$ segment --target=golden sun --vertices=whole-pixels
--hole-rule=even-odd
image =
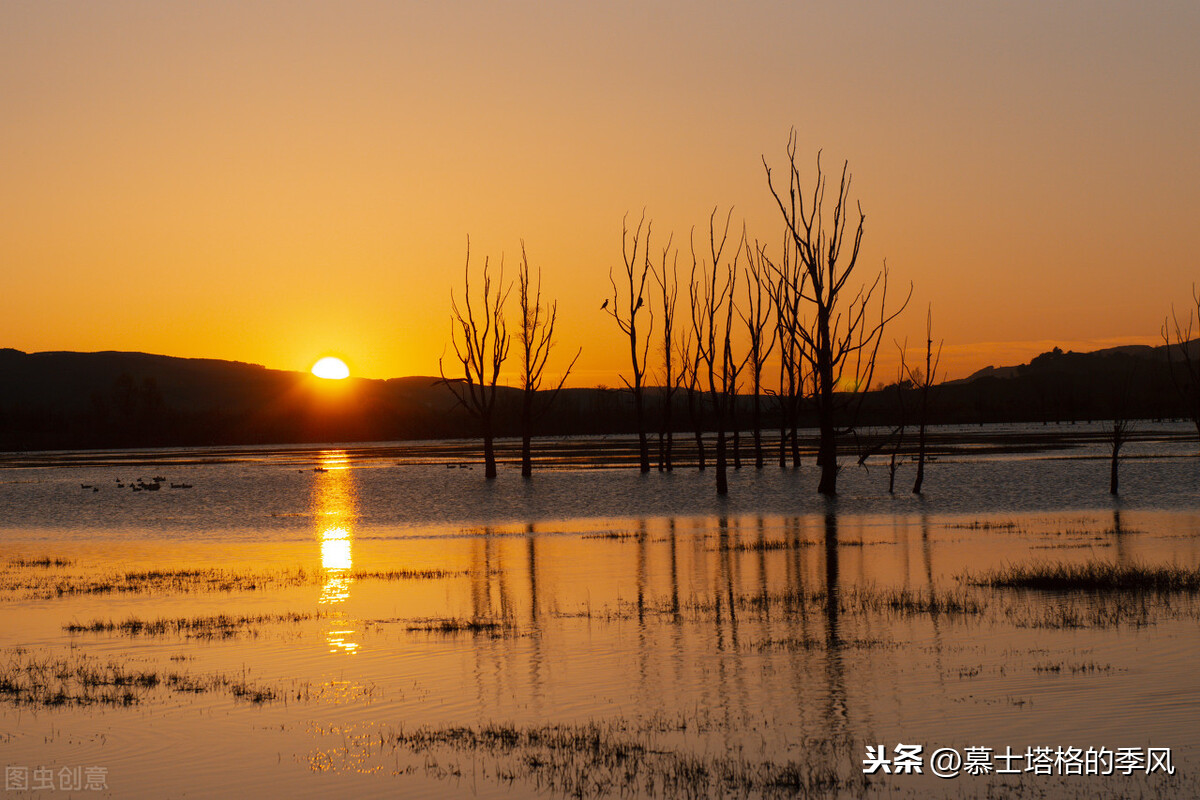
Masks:
[[[319,378],[331,380],[341,380],[349,377],[350,372],[348,367],[345,362],[338,358],[332,356],[328,356],[320,359],[312,366],[311,370],[312,374]]]

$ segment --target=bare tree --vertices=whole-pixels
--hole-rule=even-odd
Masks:
[[[644,473],[650,472],[650,459],[644,419],[644,379],[651,332],[653,328],[652,314],[644,341],[639,341],[638,318],[644,307],[648,314],[644,293],[646,281],[650,272],[649,245],[651,224],[646,223],[644,213],[631,237],[625,218],[622,227],[622,250],[625,280],[623,284],[627,293],[625,308],[621,304],[621,294],[611,269],[609,275],[613,293],[611,300],[602,307],[616,322],[629,341],[633,382],[621,376],[626,386],[633,394],[639,443],[640,471]],[[641,241],[644,227],[646,240]],[[639,258],[639,247],[642,253]]]
[[[846,285],[857,267],[865,217],[859,204],[857,225],[852,230],[849,253],[842,252],[847,242],[848,195],[850,186],[848,162],[844,164],[831,219],[827,220],[824,202],[827,181],[817,155],[817,175],[810,201],[805,202],[800,171],[796,159],[797,133],[792,129],[787,148],[790,171],[786,202],[772,182],[770,166],[762,158],[770,190],[776,201],[796,249],[800,267],[807,274],[808,288],[794,287],[815,308],[812,329],[797,324],[794,329],[804,343],[803,351],[813,370],[815,400],[820,434],[818,457],[821,474],[818,491],[827,496],[837,495],[837,442],[840,405],[836,392],[848,383],[850,391],[857,392],[870,385],[883,329],[907,305],[908,297],[897,311],[888,313],[886,300],[888,279],[886,262],[873,280],[854,290]],[[873,310],[878,305],[878,318],[876,322]]]
[[[706,454],[703,435],[703,424],[702,390],[700,386],[700,358],[695,336],[693,331],[685,331],[680,348],[681,383],[685,391],[689,421],[692,429],[697,450],[697,464],[699,472],[706,470]],[[694,310],[691,317],[694,321]]]
[[[522,437],[521,472],[523,477],[530,477],[532,473],[531,440],[533,433],[535,413],[538,417],[550,408],[578,359],[581,349],[576,353],[552,391],[538,403],[537,393],[541,390],[544,369],[553,346],[557,312],[557,301],[542,304],[540,267],[532,281],[525,244],[521,242],[522,259],[518,277],[518,295],[521,317],[520,340],[522,356],[522,387],[521,432]]]
[[[508,355],[511,343],[505,323],[503,308],[512,286],[503,287],[503,264],[493,292],[489,261],[486,257],[482,272],[481,310],[477,313],[472,301],[470,263],[470,244],[468,238],[462,308],[451,293],[452,312],[451,339],[456,356],[462,366],[464,378],[452,380],[446,377],[441,357],[438,363],[442,381],[459,401],[479,422],[484,445],[485,478],[496,478],[497,473],[493,442],[493,418],[497,394],[497,383],[501,367]]]
[[[672,421],[673,399],[681,378],[675,368],[674,322],[678,295],[678,250],[674,251],[669,272],[668,263],[673,236],[662,250],[661,268],[652,272],[660,290],[663,316],[662,343],[663,370],[662,377],[662,413],[658,442],[659,446],[658,471],[672,471],[673,429]]]
[[[1128,442],[1134,429],[1131,411],[1133,406],[1133,388],[1139,384],[1135,360],[1113,380],[1110,390],[1110,401],[1112,421],[1109,443],[1111,452],[1110,467],[1110,495],[1117,495],[1119,488],[1119,462],[1120,452],[1124,444]]]
[[[1172,305],[1171,317],[1163,322],[1161,333],[1165,346],[1170,376],[1200,437],[1200,357],[1197,353],[1197,345],[1193,341],[1193,332],[1200,315],[1200,294],[1194,284],[1192,293],[1193,305],[1188,310],[1187,316],[1182,321]],[[1182,368],[1182,377],[1177,366]]]
[[[890,455],[889,468],[889,479],[888,490],[889,494],[894,494],[895,481],[898,465],[898,457],[902,449],[906,425],[906,411],[903,394],[904,390],[903,379],[897,381],[896,387],[897,405],[899,420],[893,431],[894,437],[894,444]]]
[[[706,371],[710,403],[716,425],[715,465],[717,493],[722,496],[728,493],[726,438],[731,415],[731,407],[736,398],[737,377],[740,369],[733,354],[731,339],[738,262],[742,248],[741,240],[734,250],[732,262],[721,266],[728,240],[732,209],[727,216],[721,236],[717,236],[715,229],[716,208],[709,217],[711,270],[696,257],[694,243],[692,247],[693,262],[691,286],[693,329],[697,343],[698,362],[703,365]]]
[[[921,494],[926,460],[926,430],[930,393],[936,379],[936,374],[940,360],[942,342],[940,342],[935,355],[932,346],[932,320],[931,305],[927,311],[927,329],[925,363],[924,373],[910,368],[904,360],[902,350],[902,366],[912,384],[918,391],[918,445],[917,472],[912,492],[914,494]]]
[[[900,362],[897,371],[897,380],[894,385],[898,417],[892,430],[888,434],[869,446],[861,448],[858,463],[865,468],[867,460],[872,456],[887,449],[891,444],[888,468],[889,475],[888,494],[894,494],[895,480],[899,464],[898,460],[903,448],[903,443],[906,426],[906,413],[904,394],[913,388],[913,381],[910,377],[906,361],[907,339],[903,345],[898,344]],[[886,386],[878,390],[881,396]]]
[[[1110,439],[1111,449],[1110,476],[1110,495],[1118,495],[1119,478],[1118,471],[1120,449],[1128,439],[1131,428],[1131,420],[1121,417],[1117,417],[1112,420],[1112,427]]]
[[[766,361],[775,347],[778,336],[778,327],[767,328],[771,320],[772,296],[768,261],[762,248],[756,242],[754,246],[746,245],[748,264],[746,268],[747,288],[746,311],[741,316],[748,329],[750,345],[748,362],[751,367],[752,400],[751,419],[756,470],[764,467],[761,424],[761,412],[762,374]]]
[[[775,334],[780,352],[778,408],[780,417],[779,466],[784,469],[787,465],[789,445],[793,470],[800,465],[798,421],[801,402],[805,395],[805,380],[803,345],[799,330],[807,326],[801,311],[801,303],[808,274],[797,267],[798,259],[790,254],[795,248],[789,233],[784,240],[781,262],[777,265],[768,259],[766,264],[772,269],[773,279],[768,285],[771,292],[771,302],[775,309]]]

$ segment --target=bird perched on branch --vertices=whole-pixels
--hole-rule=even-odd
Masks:
[[[607,308],[608,304],[608,299],[605,299],[603,303],[602,302],[601,310],[603,310]]]

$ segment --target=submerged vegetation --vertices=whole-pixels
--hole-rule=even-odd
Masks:
[[[1200,592],[1200,568],[1175,565],[1156,566],[1099,561],[1092,561],[1078,564],[1062,563],[1040,563],[1021,565],[1011,565],[1002,569],[967,578],[972,585],[1002,588],[1055,591],[1116,592]]]
[[[424,755],[426,770],[443,777],[460,774],[457,762],[441,763],[447,752],[489,757],[492,762],[481,765],[487,775],[503,783],[528,782],[559,795],[581,798],[613,796],[692,797],[758,796],[763,797],[837,797],[852,789],[865,789],[866,781],[854,761],[858,751],[849,743],[814,738],[804,742],[797,760],[756,760],[736,755],[688,752],[658,740],[649,730],[637,730],[622,722],[590,722],[582,724],[536,725],[491,724],[478,726],[424,727],[381,737],[381,743]]]
[[[265,572],[205,568],[129,571],[111,574],[97,574],[37,576],[0,573],[0,599],[4,598],[3,593],[37,599],[84,595],[259,591],[286,587],[322,584],[327,579],[324,571],[298,567]],[[468,574],[468,570],[428,569],[399,569],[378,571],[352,571],[345,574],[346,579],[391,581],[434,580],[461,577]],[[32,566],[43,566],[39,561]]]
[[[498,620],[479,618],[428,618],[409,622],[406,627],[407,631],[447,634],[463,633],[482,634],[497,634],[514,628],[514,623],[510,620]]]
[[[174,618],[162,618],[151,620],[144,620],[132,617],[119,622],[98,619],[85,623],[66,623],[62,630],[72,633],[100,633],[109,632],[132,636],[150,636],[181,635],[198,638],[230,638],[254,625],[267,623],[296,622],[312,619],[318,614],[289,612],[280,614],[241,615],[237,616],[223,614],[208,617]]]
[[[172,671],[163,673],[153,669],[133,669],[112,660],[105,662],[89,655],[72,653],[65,657],[36,657],[20,648],[9,651],[9,661],[0,668],[0,700],[22,705],[45,707],[94,704],[128,706],[140,703],[150,691],[162,688],[181,693],[196,693],[224,690],[236,698],[258,703],[282,698],[282,689],[252,684],[243,677],[237,678],[221,674],[197,676]]]
[[[30,568],[39,567],[46,568],[71,566],[74,562],[71,560],[58,557],[43,556],[38,558],[24,559],[19,558],[8,561],[7,565],[12,568]]]

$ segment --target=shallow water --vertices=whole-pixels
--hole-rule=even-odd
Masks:
[[[815,467],[734,471],[728,501],[714,498],[711,471],[645,475],[564,457],[526,483],[509,467],[489,486],[459,444],[20,456],[0,472],[0,665],[18,666],[34,658],[105,664],[210,682],[205,693],[181,692],[163,684],[137,689],[130,704],[31,705],[0,694],[0,761],[17,768],[102,766],[111,796],[526,796],[567,792],[566,773],[531,766],[529,751],[397,743],[417,729],[600,725],[612,740],[633,739],[660,755],[778,764],[820,762],[845,778],[829,795],[983,796],[991,783],[1014,785],[1018,796],[1191,795],[1200,765],[1197,596],[1045,593],[973,587],[968,578],[1006,565],[1051,562],[1200,566],[1200,461],[1174,428],[1146,429],[1123,465],[1121,501],[1107,496],[1108,464],[1096,439],[1015,452],[990,446],[1022,430],[962,431],[929,468],[925,498],[886,494],[886,468],[845,468],[835,504],[814,496]],[[939,747],[1170,747],[1175,777],[879,776],[867,788],[856,783],[867,744]],[[64,631],[63,625],[113,620],[285,614],[314,615],[297,621],[262,621],[206,635]],[[972,607],[933,613],[892,603],[900,592],[956,597]],[[684,791],[644,764],[629,795],[674,796]],[[237,685],[274,693],[262,703],[232,691]],[[165,478],[160,490],[132,491],[137,478]],[[619,783],[595,785],[595,794],[618,793]],[[913,468],[904,465],[897,486],[908,487]],[[706,793],[769,793],[761,787]]]

